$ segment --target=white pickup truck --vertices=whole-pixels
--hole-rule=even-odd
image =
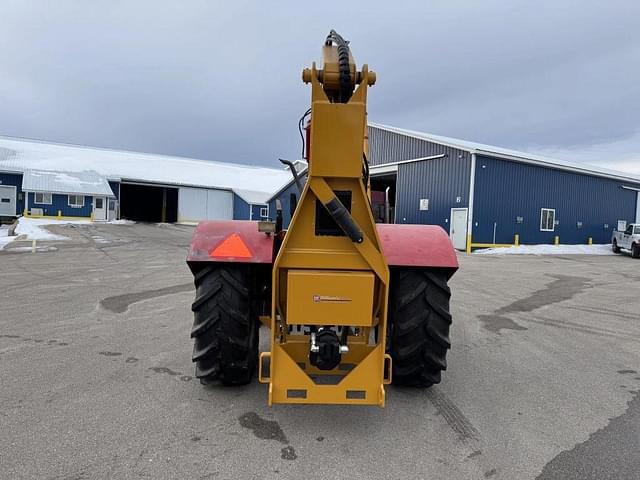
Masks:
[[[630,250],[633,258],[640,258],[640,224],[629,224],[625,231],[614,231],[612,239],[612,249],[614,253],[620,253],[621,248]]]

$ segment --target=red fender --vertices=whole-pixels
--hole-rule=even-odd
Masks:
[[[199,223],[194,232],[186,261],[193,270],[193,263],[206,262],[223,262],[269,264],[273,263],[273,236],[258,231],[258,224],[254,221],[232,220],[234,221],[204,221]]]
[[[194,232],[188,254],[187,261],[192,270],[195,263],[208,262],[273,264],[273,236],[258,231],[257,222],[234,220],[232,221],[206,221],[199,223]],[[389,266],[426,267],[447,268],[455,271],[458,267],[457,257],[448,235],[441,227],[432,225],[386,224],[377,224],[378,231],[386,260]]]
[[[447,268],[455,271],[458,267],[457,256],[450,239],[446,232],[440,226],[430,225],[396,224],[377,224],[378,232],[388,266],[428,267]]]

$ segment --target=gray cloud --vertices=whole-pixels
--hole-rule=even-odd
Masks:
[[[309,89],[300,80],[301,69],[319,58],[321,42],[330,28],[335,28],[350,40],[357,62],[368,62],[380,80],[370,94],[370,119],[383,123],[524,150],[552,153],[573,160],[628,168],[640,146],[640,29],[636,28],[640,12],[639,2],[558,1],[408,2],[271,2],[149,1],[55,2],[52,7],[38,1],[3,1],[0,8],[3,27],[0,31],[0,134],[274,166],[277,156],[295,157],[300,153],[296,122],[309,103]]]

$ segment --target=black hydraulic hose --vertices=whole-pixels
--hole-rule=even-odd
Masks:
[[[370,172],[368,160],[365,154],[363,152],[363,180],[365,187],[365,189],[368,185],[370,174]]]
[[[343,39],[336,31],[332,29],[327,37],[325,44],[330,46],[333,42],[337,46],[339,63],[340,96],[339,101],[341,103],[347,103],[351,96],[353,90],[349,60],[350,56],[349,42]]]
[[[364,239],[363,234],[356,222],[353,219],[350,213],[338,198],[335,195],[329,202],[324,205],[330,215],[336,223],[351,240],[356,243],[362,243]]]

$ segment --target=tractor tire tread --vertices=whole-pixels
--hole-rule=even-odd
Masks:
[[[196,376],[204,384],[219,382],[229,385],[237,385],[250,383],[256,370],[258,354],[258,322],[251,306],[250,295],[250,277],[248,267],[241,265],[213,264],[204,268],[195,274],[196,297],[192,305],[194,320],[191,336],[194,340],[192,361],[196,363]]]
[[[389,317],[391,337],[390,342],[390,350],[393,360],[393,384],[426,388],[441,381],[441,372],[447,368],[446,355],[451,346],[449,336],[449,332],[452,319],[449,309],[451,291],[447,284],[448,276],[445,271],[432,269],[402,269],[392,276],[389,307]]]

